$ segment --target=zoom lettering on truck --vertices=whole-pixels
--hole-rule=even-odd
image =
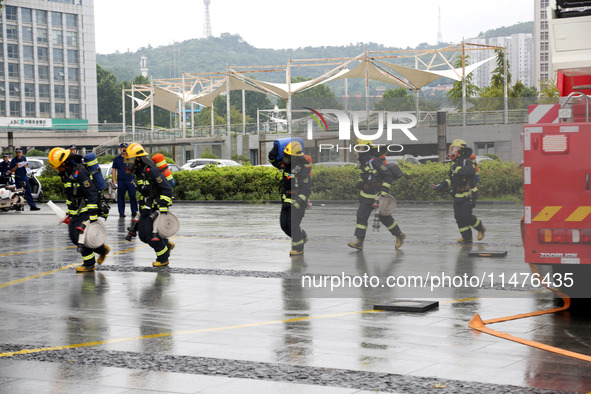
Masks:
[[[540,257],[543,258],[578,258],[578,254],[576,253],[540,253]]]

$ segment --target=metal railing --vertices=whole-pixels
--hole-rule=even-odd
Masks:
[[[467,112],[466,117],[466,126],[480,125],[501,124],[505,124],[504,115],[504,111],[480,111],[476,112]],[[521,109],[519,110],[508,110],[508,124],[524,124],[528,122],[528,110]],[[463,113],[451,113],[447,112],[447,126],[463,126]],[[419,126],[428,127],[437,127],[437,121],[436,112],[431,113],[427,113],[421,122],[419,122]]]

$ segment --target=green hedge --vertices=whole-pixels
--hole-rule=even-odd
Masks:
[[[60,177],[56,175],[57,176],[43,177],[38,178],[41,184],[45,200],[65,200],[66,198],[64,189],[63,184]]]
[[[208,167],[195,171],[182,171],[174,173],[175,182],[174,197],[179,200],[244,200],[249,201],[280,200],[281,176],[277,169],[270,167],[246,166],[236,167]],[[429,184],[438,184],[448,176],[449,164],[435,163],[430,162],[422,165],[403,164],[401,167],[406,176],[394,182],[391,193],[399,200],[423,201],[428,200],[442,200],[451,199],[449,193],[440,193],[433,190]],[[504,199],[521,201],[523,197],[523,171],[514,162],[486,161],[480,164],[481,181],[479,199]],[[359,177],[356,166],[334,167],[315,166],[312,171],[313,189],[312,200],[357,200],[359,191],[354,187]],[[65,199],[61,182],[59,176],[40,178],[47,199]]]
[[[405,175],[393,183],[392,194],[399,200],[424,201],[452,199],[449,193],[436,192],[430,185],[439,183],[448,177],[450,164],[429,162],[425,164],[417,165],[402,163],[401,168]],[[523,196],[523,177],[522,170],[514,162],[486,161],[479,164],[481,179],[481,183],[479,187],[479,199],[499,199],[522,200]],[[358,171],[354,166],[338,167],[320,167],[314,167],[312,172],[313,184],[313,199],[332,200],[352,200],[358,198],[358,191],[354,186],[359,178]]]
[[[215,167],[211,166],[195,171],[182,171],[174,173],[175,182],[174,197],[181,200],[242,200],[255,201],[280,199],[280,184],[281,180],[280,173],[277,169],[270,167],[240,166],[232,167]]]

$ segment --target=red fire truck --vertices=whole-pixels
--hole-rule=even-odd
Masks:
[[[529,124],[524,126],[523,140],[524,156],[524,243],[526,263],[535,264],[550,285],[561,287],[572,297],[591,298],[591,288],[589,280],[591,276],[591,124],[590,120],[591,84],[591,1],[579,1],[557,0],[557,4],[547,8],[550,48],[553,68],[558,71],[557,84],[561,94],[558,104],[531,106]]]

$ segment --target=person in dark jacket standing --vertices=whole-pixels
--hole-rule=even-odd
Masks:
[[[452,162],[449,173],[449,177],[438,185],[432,185],[437,191],[448,191],[453,197],[454,216],[460,232],[461,236],[458,240],[459,243],[469,243],[473,242],[471,226],[478,232],[477,239],[481,241],[484,237],[486,229],[480,219],[473,215],[473,210],[474,204],[472,200],[477,197],[473,195],[473,190],[476,184],[475,178],[476,174],[475,169],[475,164],[470,158],[472,151],[463,140],[457,139],[452,142],[449,151],[449,157]]]
[[[127,171],[125,160],[124,158],[128,144],[123,142],[119,146],[120,150],[120,154],[113,159],[112,172],[113,187],[117,188],[117,199],[119,215],[121,217],[125,217],[125,194],[127,193],[129,197],[132,218],[138,211],[138,206],[136,196],[136,188],[133,175]]]
[[[23,153],[22,148],[16,148],[16,156],[11,161],[10,168],[10,172],[15,175],[15,181],[17,188],[23,187],[26,199],[31,211],[35,211],[40,210],[35,204],[34,200],[31,193],[31,189],[27,173],[27,160]]]
[[[288,143],[283,152],[282,159],[279,159],[279,153],[277,145],[269,152],[269,160],[271,164],[282,171],[282,176],[283,180],[282,207],[280,217],[280,225],[285,234],[292,238],[292,244],[290,254],[291,257],[303,255],[304,251],[304,245],[308,239],[306,233],[300,226],[308,206],[308,199],[311,193],[312,187],[312,183],[309,170],[307,166],[308,163],[304,155],[303,148],[300,142],[292,141]]]
[[[125,161],[128,169],[135,177],[139,191],[142,196],[142,200],[140,203],[141,210],[139,220],[137,224],[137,231],[141,241],[148,244],[156,252],[156,261],[151,264],[155,267],[161,267],[169,265],[169,259],[170,253],[175,245],[167,239],[159,237],[155,232],[153,227],[154,221],[158,214],[167,214],[172,203],[173,192],[172,187],[161,172],[156,166],[154,162],[148,158],[143,146],[137,143],[132,143],[127,147],[125,155]]]
[[[0,163],[0,184],[5,185],[11,184],[12,180],[10,171],[11,163],[9,159],[9,154],[5,153],[4,152],[2,160]]]
[[[70,239],[74,245],[78,245],[80,235],[85,231],[87,221],[91,223],[98,220],[99,212],[99,192],[95,185],[90,172],[82,162],[82,156],[71,154],[70,150],[59,148],[53,148],[48,155],[49,162],[55,170],[59,173],[65,189],[67,209],[67,217],[65,221],[68,225]],[[95,270],[95,262],[102,264],[110,250],[108,246],[103,244],[98,248],[92,249],[82,245],[80,250],[83,260],[83,265],[76,268],[76,272],[89,272]],[[95,260],[95,253],[99,254],[98,260]]]
[[[384,158],[386,154],[381,154],[378,147],[374,145],[368,140],[360,140],[357,141],[357,146],[367,145],[367,150],[363,152],[358,152],[359,168],[361,170],[360,179],[356,185],[360,189],[359,206],[357,212],[357,220],[354,234],[357,240],[348,243],[348,246],[362,251],[366,233],[369,218],[373,210],[379,207],[379,197],[390,193],[391,185],[394,179],[392,172],[388,168]],[[395,238],[395,249],[399,249],[403,244],[406,237],[392,216],[393,215],[379,215],[379,219]]]

